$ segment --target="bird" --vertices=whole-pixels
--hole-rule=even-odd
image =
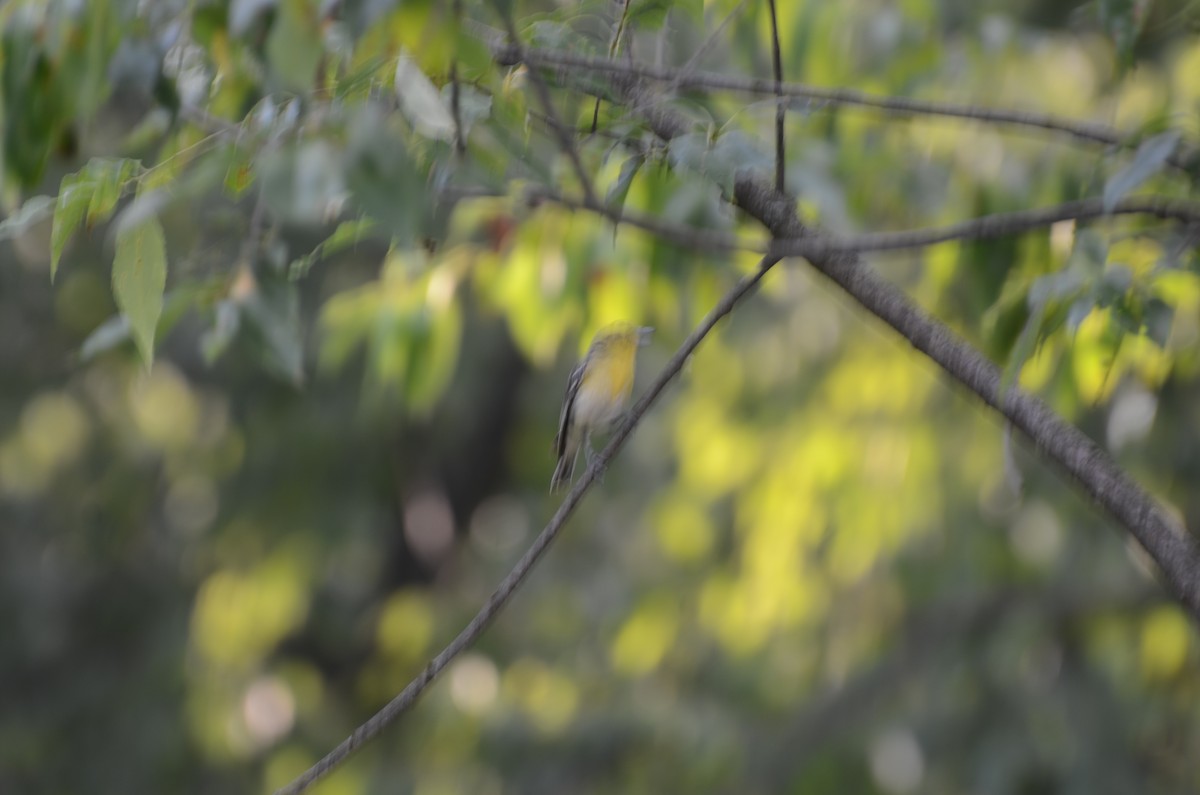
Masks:
[[[557,461],[550,487],[551,494],[572,479],[579,450],[584,447],[589,462],[592,456],[591,435],[593,431],[605,432],[611,428],[621,416],[632,392],[638,347],[648,343],[652,329],[621,321],[603,327],[596,333],[586,354],[570,374],[562,406],[554,445]]]

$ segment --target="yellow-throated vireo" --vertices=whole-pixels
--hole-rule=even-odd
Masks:
[[[570,374],[562,408],[555,443],[557,463],[551,482],[551,493],[571,480],[580,448],[585,446],[589,461],[592,454],[590,436],[593,431],[606,431],[618,420],[627,405],[633,387],[637,348],[647,343],[652,329],[647,327],[638,327],[626,322],[617,322],[598,331],[581,363]]]

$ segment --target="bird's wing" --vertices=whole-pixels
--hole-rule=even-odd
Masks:
[[[561,410],[558,430],[555,440],[555,448],[556,456],[561,459],[566,453],[568,438],[577,396],[588,361],[586,357],[570,374]]]

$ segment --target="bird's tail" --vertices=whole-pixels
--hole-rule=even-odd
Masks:
[[[558,460],[551,480],[550,489],[551,494],[557,491],[564,485],[572,481],[579,446],[577,440],[568,437],[567,442],[564,446]]]

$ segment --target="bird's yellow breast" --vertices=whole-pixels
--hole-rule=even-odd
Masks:
[[[592,351],[581,379],[575,406],[576,421],[583,427],[600,427],[614,420],[623,410],[631,393],[635,371],[637,340],[609,340]]]

